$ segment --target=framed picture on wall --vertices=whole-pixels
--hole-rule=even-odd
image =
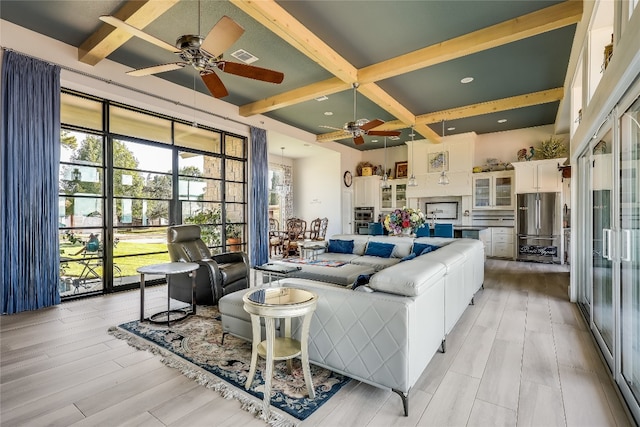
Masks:
[[[449,155],[448,151],[441,151],[443,152],[431,153],[428,156],[428,172],[439,172],[443,170],[448,171],[449,169]]]
[[[396,162],[395,165],[395,178],[406,178],[408,175],[408,163],[409,162],[406,161],[402,162]]]

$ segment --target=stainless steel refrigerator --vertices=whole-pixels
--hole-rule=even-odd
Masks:
[[[560,193],[530,193],[517,195],[517,235],[518,243],[517,260],[532,261],[550,263],[559,263],[561,254],[561,240]]]

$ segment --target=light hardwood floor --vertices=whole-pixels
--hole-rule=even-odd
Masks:
[[[352,381],[301,425],[306,426],[579,426],[623,426],[632,425],[617,395],[577,308],[567,299],[568,273],[566,267],[495,260],[487,260],[485,288],[479,292],[447,339],[447,353],[437,353],[411,392],[409,417],[402,416],[401,401],[395,393]],[[107,334],[107,327],[138,318],[139,294],[133,291],[65,303],[53,308],[1,318],[0,422],[2,426],[84,425],[187,426],[257,426],[265,424],[241,409],[237,401],[224,399],[216,392],[206,389],[161,363],[158,357],[135,349]],[[165,308],[166,287],[147,289],[148,312]]]

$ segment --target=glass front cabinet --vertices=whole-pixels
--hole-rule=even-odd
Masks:
[[[380,206],[382,210],[389,210],[405,207],[407,202],[406,191],[407,186],[405,179],[389,180],[390,188],[383,188],[380,189],[381,204]]]
[[[501,171],[497,172],[492,172],[478,173],[473,175],[473,209],[499,209],[506,210],[513,209],[514,205],[514,189],[513,185],[514,179],[514,175],[513,171]]]

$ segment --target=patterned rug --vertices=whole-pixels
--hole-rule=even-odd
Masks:
[[[348,263],[346,262],[337,261],[319,260],[306,259],[294,258],[290,258],[283,260],[283,262],[301,264],[314,265],[318,266],[333,267],[339,267]]]
[[[198,306],[196,316],[189,316],[184,320],[174,323],[168,330],[165,325],[146,322],[133,321],[109,328],[109,333],[118,338],[127,340],[130,345],[162,356],[162,362],[171,367],[180,369],[183,374],[208,388],[217,390],[226,398],[235,398],[241,402],[242,408],[254,414],[273,426],[294,426],[297,422],[272,409],[277,408],[300,420],[304,420],[349,382],[349,378],[311,364],[312,379],[316,395],[315,399],[308,399],[301,365],[299,359],[294,359],[292,373],[288,374],[285,361],[276,362],[272,382],[271,412],[263,414],[262,405],[264,381],[262,376],[265,366],[265,360],[259,357],[256,376],[249,391],[243,389],[250,368],[251,344],[229,335],[225,337],[225,344],[221,346],[222,328],[217,307]]]

